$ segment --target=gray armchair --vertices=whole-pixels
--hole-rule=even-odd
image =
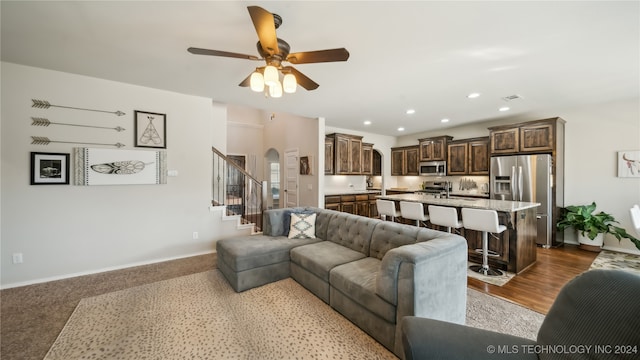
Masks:
[[[640,359],[640,276],[619,270],[590,270],[576,277],[563,287],[544,320],[538,333],[536,341],[499,333],[431,319],[412,317],[404,317],[401,325],[405,360],[432,359],[588,359]]]

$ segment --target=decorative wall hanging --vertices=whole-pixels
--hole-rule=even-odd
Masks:
[[[124,147],[125,145],[119,142],[114,144],[102,143],[79,142],[73,141],[61,141],[51,140],[47,137],[31,136],[32,140],[31,144],[34,145],[47,145],[51,143],[67,143],[72,144],[95,145],[99,145],[114,146],[118,148]]]
[[[65,185],[69,184],[69,153],[53,153],[31,152],[31,160],[30,183],[32,185]]]
[[[75,174],[74,184],[79,185],[116,185],[139,184],[166,184],[166,152],[162,151],[142,150],[119,150],[99,148],[74,148]]]
[[[120,116],[126,115],[127,114],[119,110],[115,111],[111,111],[92,109],[75,107],[59,105],[52,104],[45,100],[32,99],[32,108],[47,109],[51,107],[63,108],[75,110],[91,111],[96,112],[110,113],[115,115]]]
[[[300,175],[312,175],[312,157],[310,156],[304,156],[300,157],[300,164],[299,171]]]
[[[135,132],[135,147],[166,148],[166,115],[164,114],[141,111],[136,110],[134,118],[135,122],[134,128]]]
[[[640,177],[640,150],[633,150],[629,151],[618,151],[618,177]]]
[[[119,126],[115,127],[109,127],[89,125],[76,124],[64,123],[52,122],[45,118],[31,117],[32,121],[31,126],[42,126],[47,127],[50,125],[61,125],[68,126],[83,127],[115,130],[119,132],[126,130],[126,129]]]

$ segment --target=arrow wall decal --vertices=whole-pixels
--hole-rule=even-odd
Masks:
[[[108,127],[89,125],[74,124],[66,123],[51,122],[51,121],[45,118],[31,117],[32,121],[31,126],[42,126],[47,127],[52,124],[59,125],[71,126],[82,127],[96,128],[105,129],[111,129],[115,130],[119,132],[123,131],[126,129],[119,126],[115,127]]]
[[[36,99],[32,99],[32,107],[42,109],[49,109],[50,107],[54,107],[70,109],[77,110],[92,111],[97,112],[110,113],[114,114],[118,116],[122,116],[127,114],[121,111],[111,111],[92,109],[82,108],[67,106],[51,104],[49,101]]]
[[[97,145],[101,145],[114,146],[118,148],[124,147],[125,145],[119,142],[115,144],[97,143],[81,142],[59,141],[51,140],[47,137],[45,137],[31,136],[32,140],[31,144],[38,145],[47,145],[51,143],[63,143],[74,144]]]

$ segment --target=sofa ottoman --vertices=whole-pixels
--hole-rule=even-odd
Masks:
[[[290,252],[294,247],[311,244],[321,241],[320,239],[290,239],[284,236],[275,237],[263,235],[255,235],[245,237],[229,238],[218,241],[216,245],[218,260],[218,267],[236,292],[240,292],[290,277]]]

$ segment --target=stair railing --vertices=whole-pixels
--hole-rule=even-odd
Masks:
[[[261,232],[263,213],[267,205],[267,182],[258,180],[214,147],[212,147],[213,155],[213,189],[212,205],[217,206],[226,206],[227,216],[240,215],[242,224],[253,224],[253,232]]]

